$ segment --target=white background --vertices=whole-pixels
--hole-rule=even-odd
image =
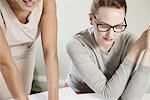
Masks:
[[[57,8],[58,26],[58,51],[59,61],[60,79],[60,85],[61,87],[66,78],[70,64],[70,60],[67,54],[66,49],[66,45],[72,36],[74,34],[90,26],[88,18],[88,16],[90,9],[90,5],[92,1],[93,0],[57,0]],[[127,0],[128,8],[127,16],[128,30],[129,30],[137,36],[139,36],[148,26],[149,23],[150,25],[150,0]],[[37,80],[44,82],[46,81],[45,74],[43,59],[42,51],[40,42],[38,40],[37,49],[37,53],[36,72],[37,72],[34,79]],[[44,87],[46,86],[41,86]]]

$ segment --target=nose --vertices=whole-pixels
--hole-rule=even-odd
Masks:
[[[114,33],[113,28],[109,28],[111,29],[107,32],[106,36],[107,34],[107,37],[113,37]]]

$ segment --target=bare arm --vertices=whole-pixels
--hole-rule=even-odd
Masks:
[[[150,68],[150,61],[149,63],[150,55],[150,25],[147,31],[147,36],[146,41],[147,39],[146,44],[146,46],[144,56],[141,62],[144,64],[142,65],[149,66]]]
[[[142,51],[145,49],[146,41],[145,40],[147,35],[146,30],[135,43],[135,45],[134,43],[131,49],[127,55],[127,57],[132,63],[136,64]]]
[[[23,83],[21,79],[21,75],[20,75],[18,70],[13,60],[12,59],[10,52],[10,50],[6,40],[3,34],[1,27],[0,28],[0,57],[1,71],[7,85],[7,86],[11,93],[13,97],[17,100],[28,100],[28,98],[24,90],[24,88]]]
[[[145,47],[145,51],[143,57],[141,61],[142,65],[144,65],[150,67],[150,61],[149,63],[150,55],[150,25],[147,31],[146,32],[146,36],[148,37],[145,38],[146,42]]]
[[[59,84],[58,75],[58,66],[57,49],[57,24],[56,11],[56,7],[55,0],[44,0],[44,9],[43,14],[42,16],[40,26],[41,24],[41,34],[44,56],[46,68],[47,73],[48,85],[48,99],[51,100],[58,100],[58,82]]]

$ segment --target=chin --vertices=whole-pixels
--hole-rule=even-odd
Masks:
[[[108,41],[110,42],[106,41],[103,41],[104,44],[108,46],[112,45],[114,41]]]
[[[33,7],[22,7],[23,10],[27,11],[31,11],[35,8]]]
[[[21,8],[26,11],[31,11],[35,8],[36,4],[36,2],[33,6],[29,6],[25,4],[22,5]]]

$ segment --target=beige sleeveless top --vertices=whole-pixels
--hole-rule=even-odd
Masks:
[[[40,2],[33,10],[30,14],[28,18],[29,22],[25,24],[23,24],[19,21],[14,13],[11,8],[7,1],[8,0],[0,0],[0,26],[1,26],[6,39],[10,47],[11,53],[12,56],[22,76],[22,78],[24,82],[25,88],[27,93],[29,94],[30,92],[33,78],[33,74],[35,65],[35,48],[34,43],[37,38],[39,35],[39,23],[42,12],[43,6],[43,0],[40,1]],[[2,74],[0,72],[0,100],[6,100],[12,97],[7,87],[3,78]]]

